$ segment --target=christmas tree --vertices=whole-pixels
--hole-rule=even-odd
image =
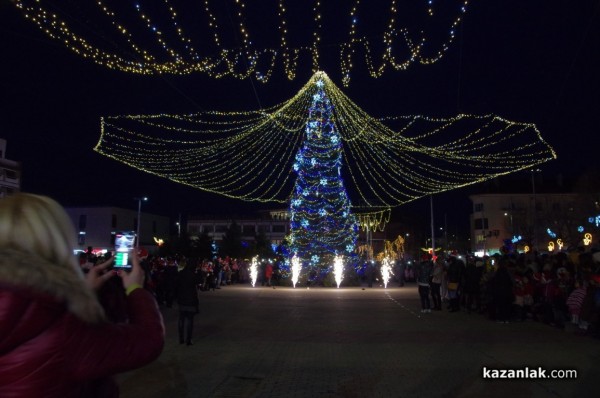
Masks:
[[[319,79],[316,83],[316,92],[313,97],[306,126],[306,136],[302,146],[297,154],[293,168],[298,173],[290,204],[291,224],[290,251],[301,259],[304,270],[308,269],[313,277],[321,277],[328,272],[334,261],[335,255],[353,256],[358,232],[356,219],[350,211],[350,202],[341,176],[342,158],[342,143],[334,122],[333,107],[323,87],[323,81]]]

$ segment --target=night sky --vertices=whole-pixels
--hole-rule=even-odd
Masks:
[[[203,74],[180,76],[141,76],[108,69],[76,55],[45,35],[8,0],[0,0],[0,137],[8,140],[7,158],[23,162],[22,191],[49,195],[66,206],[107,205],[136,209],[135,197],[146,194],[150,199],[143,210],[175,217],[179,214],[239,214],[261,207],[176,184],[142,172],[98,154],[92,150],[99,139],[100,116],[128,114],[188,113],[206,110],[248,110],[275,105],[292,97],[310,77],[310,70],[302,69],[295,80],[289,82],[279,66],[268,84],[230,78],[215,80]],[[350,87],[342,89],[351,99],[374,117],[420,114],[437,117],[449,117],[462,113],[483,115],[492,113],[510,120],[536,124],[547,142],[556,150],[559,158],[540,167],[548,178],[560,172],[568,177],[590,170],[600,170],[600,158],[597,154],[600,129],[600,0],[472,0],[454,42],[444,57],[433,65],[413,65],[406,71],[387,71],[382,78],[374,79],[358,66],[353,72]],[[459,230],[468,225],[469,202],[466,196],[480,188],[474,187],[434,196],[437,218],[447,217],[449,225]],[[338,86],[342,87],[337,54],[327,54],[322,67]],[[427,218],[429,201],[425,198],[395,212],[401,220],[403,211],[414,209]],[[524,180],[531,178],[526,172],[521,172]],[[247,1],[249,10],[254,2]]]

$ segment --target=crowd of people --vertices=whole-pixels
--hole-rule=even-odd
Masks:
[[[413,267],[421,301],[421,312],[426,313],[443,310],[442,303],[447,303],[447,309],[451,312],[465,311],[483,314],[500,323],[518,322],[528,320],[539,321],[558,328],[568,328],[579,334],[600,337],[600,252],[580,250],[541,255],[531,254],[508,254],[482,257],[438,256],[435,260],[426,255]]]

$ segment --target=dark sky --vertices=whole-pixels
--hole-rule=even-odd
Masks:
[[[266,84],[228,78],[216,80],[202,74],[182,76],[142,76],[106,69],[76,55],[48,37],[23,17],[10,0],[0,0],[0,137],[8,139],[7,158],[23,162],[22,190],[52,196],[65,205],[113,205],[136,208],[135,196],[146,195],[151,198],[144,208],[155,213],[174,216],[178,214],[241,213],[257,206],[179,185],[141,172],[95,153],[93,149],[99,137],[100,116],[127,114],[185,113],[207,110],[248,110],[275,105],[290,98],[310,78],[310,71],[303,72],[293,81],[286,80],[280,67],[270,83]],[[495,114],[510,120],[535,123],[545,139],[558,152],[558,159],[541,166],[545,175],[576,175],[588,169],[600,169],[600,158],[597,154],[600,129],[600,0],[473,0],[470,4],[455,41],[442,59],[434,65],[413,65],[406,71],[387,71],[382,78],[374,79],[358,68],[353,72],[350,87],[343,89],[351,99],[373,116],[424,114],[430,116],[448,117],[458,114]],[[468,194],[479,188],[473,187],[435,196],[437,218],[449,213],[449,224],[468,225]],[[336,83],[341,86],[337,54],[327,54],[323,68]],[[429,200],[423,199],[415,204],[426,218]]]

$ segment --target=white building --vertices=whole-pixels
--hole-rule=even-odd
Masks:
[[[226,232],[234,221],[239,225],[242,233],[242,239],[245,241],[253,241],[258,233],[262,233],[274,244],[278,244],[282,243],[286,235],[289,233],[290,227],[289,213],[284,210],[267,211],[260,216],[250,219],[217,218],[205,217],[190,217],[187,223],[187,231],[189,235],[196,236],[205,233],[212,239],[217,242],[222,240]]]
[[[88,247],[92,247],[94,251],[113,250],[115,241],[115,233],[121,231],[137,231],[138,217],[138,211],[113,207],[71,207],[65,209],[70,217],[78,234],[78,249],[85,251]],[[170,236],[170,218],[142,212],[140,227],[140,246],[144,247],[150,251],[157,247],[154,238],[167,240]]]
[[[21,183],[21,169],[22,171],[21,163],[13,160],[6,159],[6,155],[7,141],[4,139],[0,139],[0,198],[20,191]]]
[[[531,249],[547,252],[549,246],[558,250],[559,245],[558,240],[565,245],[576,245],[581,241],[582,227],[589,230],[592,226],[585,223],[586,218],[586,210],[594,207],[585,206],[586,197],[576,194],[557,194],[553,193],[531,194],[481,194],[468,196],[473,204],[473,211],[470,222],[471,228],[471,251],[480,254],[493,254],[499,252],[503,245],[505,240],[510,239],[514,246],[521,251],[527,246]]]

